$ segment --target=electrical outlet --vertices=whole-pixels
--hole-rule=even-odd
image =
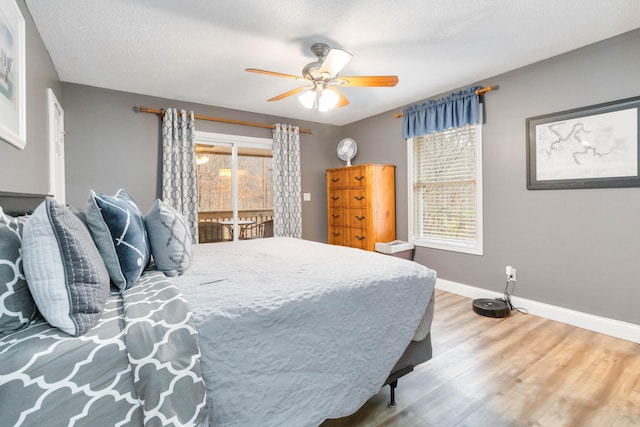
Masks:
[[[516,270],[515,268],[511,266],[507,266],[505,272],[506,270],[506,275],[507,281],[509,281],[516,282],[517,278],[516,274]]]

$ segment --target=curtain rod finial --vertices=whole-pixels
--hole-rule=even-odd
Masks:
[[[487,92],[493,91],[498,89],[500,87],[497,85],[490,85],[488,86],[487,86],[477,90],[477,94],[480,95],[482,95]]]

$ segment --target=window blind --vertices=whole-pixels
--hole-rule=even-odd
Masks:
[[[420,240],[440,241],[467,246],[474,246],[477,238],[477,192],[476,125],[467,125],[463,127],[417,136],[412,139],[413,148],[413,200],[414,206],[413,230],[414,238]]]

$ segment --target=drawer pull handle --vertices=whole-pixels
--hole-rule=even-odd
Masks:
[[[332,232],[332,234],[335,238],[336,237],[340,235],[340,233]]]
[[[365,238],[365,236],[360,236],[356,235],[355,238],[360,241],[364,240]]]
[[[332,217],[335,219],[339,218],[341,216],[338,214],[332,214]]]
[[[332,196],[331,199],[335,201],[339,200],[341,198],[338,196]]]
[[[360,221],[364,220],[365,218],[365,216],[357,216],[356,214],[355,218]]]
[[[339,178],[332,178],[331,181],[332,182],[334,183],[339,181],[341,179]]]
[[[361,201],[365,199],[365,196],[354,196],[355,199],[359,201]]]
[[[363,176],[357,176],[359,177],[353,177],[358,181],[360,181],[366,178]]]

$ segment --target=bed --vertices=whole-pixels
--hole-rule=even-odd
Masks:
[[[160,271],[147,270],[130,288],[110,295],[96,325],[79,337],[71,337],[43,320],[31,320],[28,326],[0,337],[0,419],[3,425],[94,425],[99,421],[120,425],[315,426],[328,418],[338,418],[353,413],[386,384],[396,387],[397,379],[431,357],[430,325],[433,314],[433,290],[436,272],[415,263],[386,255],[289,238],[269,238],[235,242],[194,245],[189,268],[177,277],[168,277]],[[0,192],[0,206],[11,207],[13,198]],[[32,209],[21,204],[17,211]]]

